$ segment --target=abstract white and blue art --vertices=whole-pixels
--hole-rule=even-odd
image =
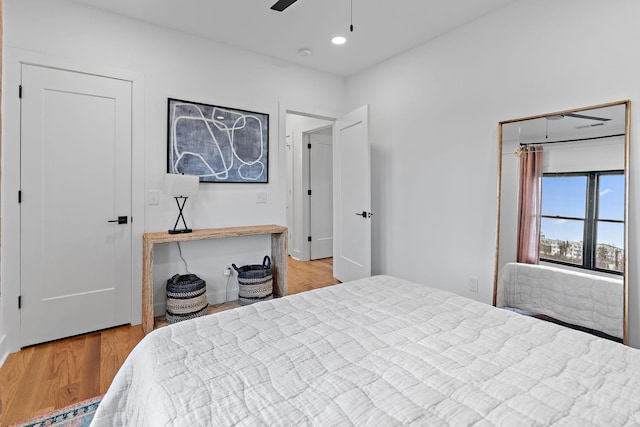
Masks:
[[[250,183],[268,183],[268,114],[253,112],[168,98],[168,173],[198,175],[201,182]]]

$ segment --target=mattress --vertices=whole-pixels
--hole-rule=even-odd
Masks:
[[[387,276],[376,276],[189,320],[153,331],[136,346],[120,369],[98,409],[92,426],[279,425],[283,426],[414,425],[443,426],[601,425],[606,426],[640,424],[640,351],[584,333],[500,309],[435,288]]]

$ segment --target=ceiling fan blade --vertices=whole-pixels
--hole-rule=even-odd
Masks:
[[[612,120],[609,118],[605,118],[585,115],[573,113],[566,113],[565,116],[567,116],[576,118],[592,120],[604,122]]]
[[[281,12],[283,11],[297,1],[298,0],[278,0],[270,9],[275,10]]]
[[[600,123],[595,123],[584,125],[576,126],[576,129],[582,129],[596,127],[600,126],[604,126],[606,124],[603,122],[598,122]]]

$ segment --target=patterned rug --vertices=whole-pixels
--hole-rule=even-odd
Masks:
[[[93,419],[97,408],[103,396],[99,396],[52,412],[48,414],[40,416],[28,421],[16,424],[13,424],[9,427],[88,427]]]

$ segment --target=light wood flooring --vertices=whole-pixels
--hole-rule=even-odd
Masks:
[[[0,427],[26,420],[46,413],[105,393],[112,381],[115,374],[133,348],[144,336],[141,325],[135,326],[124,326],[30,347],[10,355],[0,370]],[[299,262],[289,257],[288,278],[288,293],[293,294],[339,283],[332,275],[332,258],[308,262]],[[237,303],[233,302],[214,308],[218,311],[238,307]]]

